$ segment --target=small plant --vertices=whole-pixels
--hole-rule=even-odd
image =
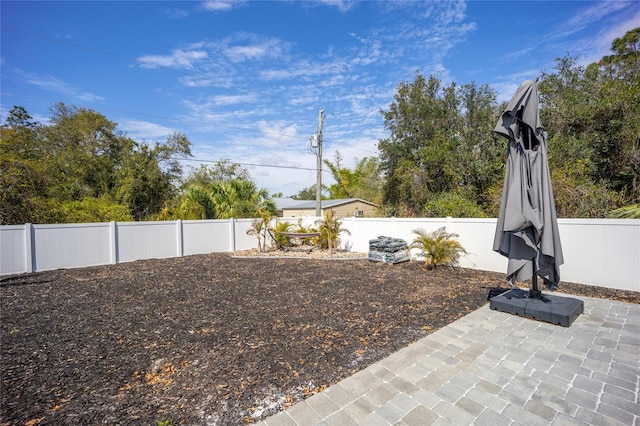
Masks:
[[[312,232],[316,231],[312,228],[304,226],[300,217],[297,222],[297,227],[295,230],[296,233],[306,233]]]
[[[252,221],[251,229],[247,230],[247,235],[255,235],[258,241],[258,248],[260,252],[266,251],[267,233],[269,224],[273,217],[273,214],[269,211],[261,208],[258,212],[260,218],[254,219]]]
[[[164,420],[162,421],[158,421],[157,426],[173,426],[173,424],[171,420]]]
[[[283,247],[288,246],[290,242],[290,238],[288,236],[280,234],[282,232],[286,233],[291,231],[291,229],[294,225],[289,222],[282,221],[277,223],[275,227],[270,229],[275,232],[271,235],[275,241],[275,242],[278,247]]]
[[[302,220],[303,219],[299,218],[297,223],[297,227],[295,230],[296,233],[311,233],[318,232],[316,228],[311,227],[307,227],[302,224]],[[306,238],[302,239],[301,244],[304,245],[313,245],[317,243],[315,241],[317,237],[308,237],[310,238]]]
[[[264,252],[262,241],[262,234],[261,232],[264,226],[264,221],[261,219],[253,219],[251,224],[251,228],[246,231],[247,235],[255,235],[258,241],[258,248],[260,252]]]
[[[321,234],[319,237],[319,245],[323,248],[327,248],[331,253],[336,246],[339,234],[343,232],[350,235],[350,232],[346,229],[341,227],[341,221],[335,217],[335,211],[331,210],[325,212],[324,217],[316,222],[317,225]]]
[[[421,249],[421,255],[424,256],[426,265],[430,269],[440,266],[454,266],[457,262],[461,254],[467,253],[460,243],[454,239],[460,235],[446,232],[445,227],[442,227],[431,233],[429,233],[422,229],[413,230],[412,232],[418,235],[409,247],[414,248]]]

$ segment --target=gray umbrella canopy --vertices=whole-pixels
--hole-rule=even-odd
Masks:
[[[509,139],[505,178],[493,249],[508,258],[507,281],[514,286],[516,282],[532,278],[537,274],[548,288],[555,289],[560,279],[559,266],[564,263],[557,222],[555,206],[547,158],[547,135],[540,122],[537,82],[525,81],[520,86],[498,121],[494,131]],[[531,280],[536,291],[537,280]]]

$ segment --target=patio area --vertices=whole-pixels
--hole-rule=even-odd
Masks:
[[[640,421],[640,305],[591,298],[579,297],[585,304],[585,313],[569,328],[544,323],[492,310],[486,305],[445,327],[346,379],[262,422],[262,426],[309,425],[420,425],[441,424],[498,426],[516,424],[539,425],[638,425]]]

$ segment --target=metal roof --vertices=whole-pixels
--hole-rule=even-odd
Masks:
[[[308,209],[316,209],[316,200],[296,200],[292,198],[272,198],[276,205],[277,210]],[[365,203],[373,206],[377,206],[375,204],[368,201],[357,198],[342,198],[344,199],[325,200],[321,200],[321,208],[324,209],[335,207],[357,201]]]

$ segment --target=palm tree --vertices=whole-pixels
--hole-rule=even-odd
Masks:
[[[253,181],[242,179],[234,179],[234,180],[212,183],[212,199],[216,209],[217,214],[217,218],[223,219],[232,218],[249,218],[259,216],[261,210],[268,212],[273,216],[276,208],[275,203],[269,198],[266,189],[258,189]]]
[[[344,198],[348,198],[352,196],[352,191],[357,179],[357,177],[350,169],[341,167],[342,158],[338,150],[336,151],[335,158],[335,164],[327,160],[324,160],[325,165],[329,168],[333,177],[336,182],[336,184],[329,186],[330,197],[334,199]]]
[[[341,221],[335,217],[335,211],[331,210],[325,212],[324,217],[316,222],[319,228],[320,236],[320,245],[324,247],[325,243],[331,254],[337,242],[339,234],[343,232],[350,234],[349,230],[341,227]]]
[[[176,208],[170,209],[166,207],[163,211],[163,217],[169,218],[192,219],[218,219],[241,218],[251,218],[268,216],[269,221],[275,213],[276,206],[274,201],[268,197],[266,189],[257,189],[254,181],[243,179],[232,179],[234,180],[212,182],[208,187],[197,185],[191,185],[184,192]]]
[[[178,211],[182,219],[211,219],[215,218],[215,207],[213,203],[209,192],[203,187],[197,185],[193,185],[187,189],[180,204]]]

